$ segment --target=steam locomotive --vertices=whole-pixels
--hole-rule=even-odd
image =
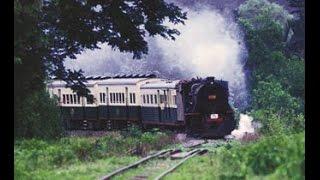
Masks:
[[[152,74],[145,75],[137,74],[131,75],[118,75],[113,77],[105,76],[93,76],[87,77],[86,87],[91,91],[88,97],[81,97],[65,86],[65,82],[54,78],[47,86],[51,95],[57,97],[63,120],[66,129],[71,130],[79,129],[100,130],[105,130],[124,129],[136,124],[142,128],[157,127],[183,130],[192,135],[198,135],[204,137],[222,137],[230,133],[236,126],[233,109],[229,105],[228,100],[229,94],[227,81],[215,80],[215,77],[200,78],[188,80],[171,80],[159,78]]]

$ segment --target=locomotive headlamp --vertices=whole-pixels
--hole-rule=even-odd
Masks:
[[[216,99],[216,95],[209,95],[208,98],[210,100],[215,100]]]
[[[219,115],[218,117],[218,114],[211,114],[210,117],[210,119],[218,119]]]

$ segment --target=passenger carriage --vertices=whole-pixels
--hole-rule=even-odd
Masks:
[[[69,88],[65,87],[66,83],[60,80],[54,80],[48,84],[48,88],[51,95],[55,95],[58,97],[63,119],[66,125],[67,129],[92,129],[96,130],[101,129],[121,129],[133,124],[137,124],[141,125],[142,121],[150,124],[155,123],[157,124],[162,123],[173,123],[176,118],[176,112],[174,83],[167,83],[167,81],[163,79],[157,78],[153,75],[136,75],[126,76],[121,76],[110,77],[98,76],[93,76],[87,77],[87,81],[85,84],[90,91],[89,97],[80,97]],[[153,112],[159,114],[152,114]]]

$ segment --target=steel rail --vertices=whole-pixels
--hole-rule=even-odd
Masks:
[[[129,165],[116,170],[107,175],[102,177],[101,180],[108,180],[112,178],[112,177],[121,173],[131,168],[136,167],[140,164],[146,161],[161,155],[167,152],[172,151],[172,149],[167,149],[169,150],[163,150],[158,152],[154,154],[141,159],[140,160],[135,162],[135,163]]]
[[[158,176],[153,180],[159,180],[161,179],[168,174],[173,171],[179,166],[185,162],[187,160],[193,157],[203,151],[203,148],[202,150],[200,149],[196,149],[192,151],[191,151],[189,156],[185,157],[185,158],[175,165],[173,166],[169,169]]]

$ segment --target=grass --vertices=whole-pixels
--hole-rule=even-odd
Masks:
[[[157,132],[147,132],[145,133],[139,132],[132,136],[127,133],[113,132],[101,137],[66,137],[56,140],[24,139],[16,140],[14,146],[14,179],[95,179],[107,174],[118,168],[129,164],[154,151],[166,148],[170,145],[175,143],[173,136],[169,134],[156,131]]]
[[[173,137],[169,134],[159,132],[133,133],[135,134],[114,132],[101,137],[66,137],[56,140],[47,141],[38,139],[20,140],[15,141],[14,152],[14,174],[15,179],[97,179],[121,167],[125,166],[134,162],[153,151],[156,151],[170,147],[182,147],[176,144]],[[242,142],[233,141],[229,143],[222,141],[216,141],[211,144],[206,144],[210,149],[208,153],[201,156],[196,156],[188,160],[173,172],[165,177],[165,179],[257,179],[304,179],[304,142],[305,136],[303,132],[298,134],[270,136],[247,142]],[[152,179],[176,163],[167,159],[163,160],[159,159],[154,159],[114,179],[129,179],[136,176],[147,176],[148,179]]]
[[[203,156],[197,156],[189,160],[172,173],[164,178],[170,180],[173,179],[209,179],[260,179],[305,179],[304,168],[305,168],[304,149],[304,141],[305,137],[304,133],[298,133],[300,134],[264,137],[257,141],[243,144],[237,143],[226,144],[219,147]]]
[[[43,168],[39,167],[39,168],[31,172],[27,172],[19,173],[15,172],[15,179],[54,179],[58,180],[63,179],[69,180],[78,179],[86,180],[87,179],[97,179],[107,174],[120,167],[124,166],[133,162],[140,158],[132,156],[127,156],[125,157],[114,157],[106,158],[102,160],[98,160],[91,162],[80,162],[68,165],[69,166],[63,166],[56,168],[51,169]]]
[[[126,180],[136,176],[146,177],[146,179],[150,179],[151,180],[158,176],[161,173],[168,169],[180,160],[171,160],[167,158],[167,159],[160,160],[162,159],[157,159],[151,160],[134,169],[128,171],[123,174],[116,176],[115,179],[120,180]]]

